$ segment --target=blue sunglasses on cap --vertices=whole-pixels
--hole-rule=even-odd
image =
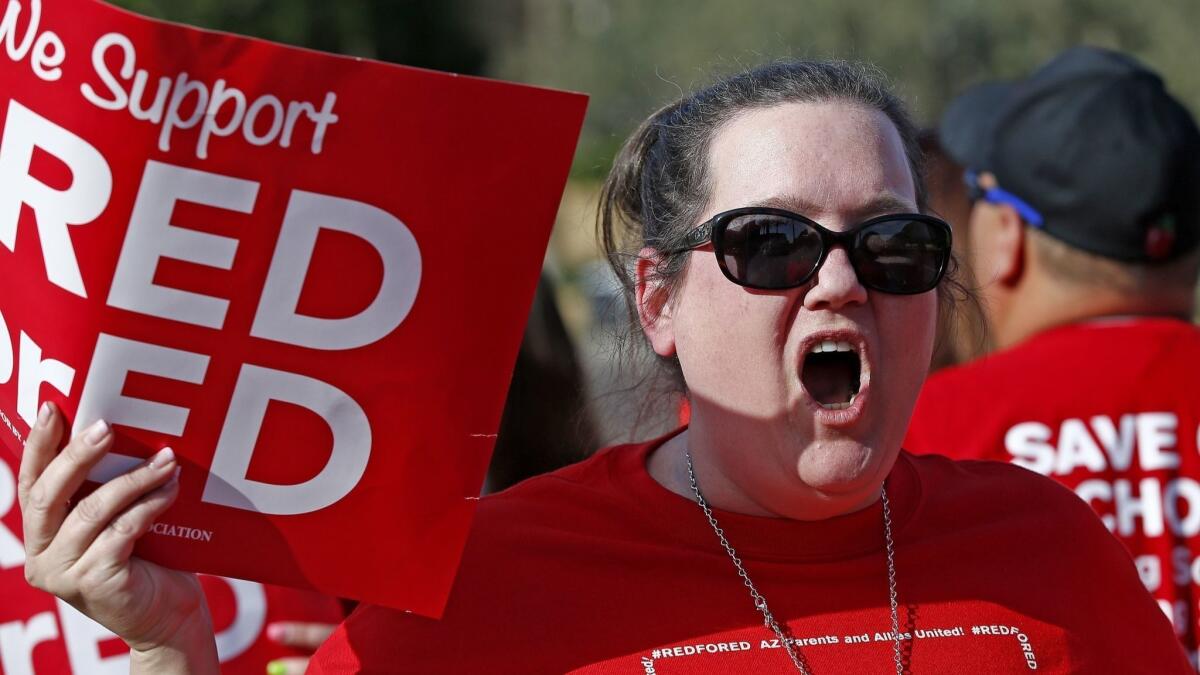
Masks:
[[[968,189],[968,194],[971,201],[984,201],[994,204],[1005,204],[1011,206],[1021,217],[1025,222],[1034,227],[1041,227],[1044,222],[1042,215],[1029,204],[1016,195],[999,187],[985,188],[979,184],[979,173],[973,170],[969,170],[964,173],[964,181]]]

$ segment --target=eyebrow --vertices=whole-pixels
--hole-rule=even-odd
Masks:
[[[893,213],[917,213],[917,207],[910,201],[892,193],[882,193],[856,209],[851,215],[854,220],[862,220],[878,215]],[[826,207],[797,196],[772,197],[749,204],[749,206],[758,207],[774,208],[792,211],[804,215],[823,212]]]

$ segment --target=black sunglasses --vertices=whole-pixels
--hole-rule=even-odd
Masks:
[[[721,212],[688,233],[683,250],[689,250],[712,242],[720,269],[731,282],[745,287],[766,290],[790,289],[804,285],[819,269],[833,246],[840,245],[846,252],[859,280],[865,287],[881,292],[904,295],[924,293],[935,288],[944,275],[950,259],[952,238],[950,225],[937,218],[921,214],[888,214],[869,219],[843,232],[832,231],[801,215],[780,209],[760,207],[748,207]]]

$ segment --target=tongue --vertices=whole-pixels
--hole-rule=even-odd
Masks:
[[[847,403],[856,392],[858,381],[857,357],[849,352],[833,353],[811,354],[805,360],[802,375],[802,383],[812,397],[822,404]]]

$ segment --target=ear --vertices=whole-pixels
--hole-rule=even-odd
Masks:
[[[1006,204],[998,206],[996,214],[996,225],[997,229],[994,240],[996,265],[994,278],[1000,283],[1010,287],[1015,286],[1020,282],[1025,270],[1026,230],[1024,222],[1014,209]]]
[[[995,284],[1009,288],[1019,282],[1024,270],[1024,252],[1025,228],[1018,214],[1009,206],[978,202],[972,208],[968,232],[969,254],[973,275],[977,282],[984,286]]]
[[[637,309],[642,329],[656,354],[665,357],[675,356],[675,340],[673,322],[673,310],[666,290],[655,272],[661,260],[658,251],[652,248],[643,248],[639,253],[635,268]]]

